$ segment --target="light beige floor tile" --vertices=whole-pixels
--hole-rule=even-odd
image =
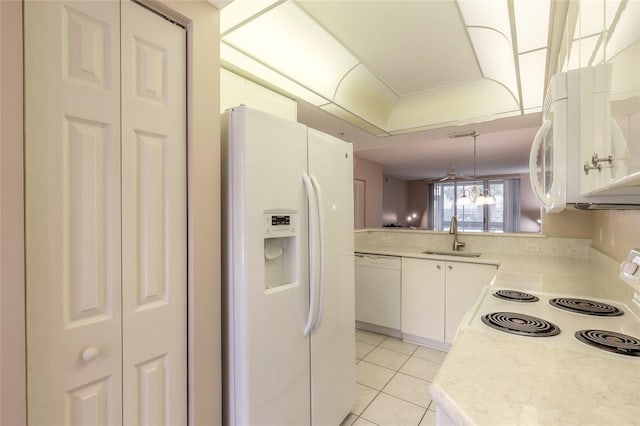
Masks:
[[[431,348],[421,346],[414,352],[412,356],[422,359],[437,363],[442,363],[447,354],[447,352]]]
[[[359,341],[356,341],[356,358],[361,359],[362,359],[373,350],[376,346],[372,345],[371,344]]]
[[[376,396],[379,392],[379,391],[360,384],[356,382],[356,402],[352,408],[351,412],[357,415],[360,415]]]
[[[383,348],[377,347],[366,356],[363,360],[378,365],[397,371],[407,360],[409,357],[409,355],[403,354],[398,352]]]
[[[434,411],[429,410],[428,409],[419,425],[420,426],[435,426],[436,424],[436,415]]]
[[[426,409],[383,393],[380,393],[361,415],[361,417],[379,425],[390,426],[417,426],[426,410]]]
[[[398,372],[392,379],[383,389],[383,392],[406,401],[411,402],[422,407],[427,408],[431,401],[428,394],[428,390],[429,382],[410,376]]]
[[[400,372],[405,374],[429,381],[432,381],[440,367],[440,364],[414,357],[410,357],[400,370]]]
[[[410,343],[404,342],[397,338],[391,337],[387,337],[380,345],[380,347],[409,355],[413,354],[418,346],[418,345]]]
[[[360,417],[360,418],[357,419],[355,423],[353,423],[353,426],[377,426],[377,425],[368,421],[367,420]]]
[[[356,366],[356,382],[375,389],[380,390],[388,383],[395,373],[395,371],[376,365],[370,363],[365,361],[361,361]]]
[[[343,421],[340,425],[341,426],[350,426],[354,424],[354,423],[357,419],[357,415],[355,415],[352,413],[350,413]]]
[[[358,341],[370,344],[376,346],[382,342],[386,337],[386,336],[368,331],[364,330],[358,330],[356,333],[356,341]]]

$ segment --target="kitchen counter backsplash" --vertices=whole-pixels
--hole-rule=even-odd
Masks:
[[[509,254],[519,254],[583,258],[589,258],[591,249],[591,239],[558,238],[524,234],[488,234],[458,233],[458,240],[465,243],[464,251],[486,253]],[[403,229],[369,229],[355,231],[355,250],[376,250],[410,252],[420,253],[425,250],[452,250],[453,236],[447,232]]]

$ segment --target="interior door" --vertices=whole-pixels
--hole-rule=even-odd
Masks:
[[[317,329],[311,334],[311,394],[312,426],[339,424],[350,411],[355,401],[355,366],[353,360],[355,356],[354,270],[353,223],[353,162],[351,145],[313,129],[308,129],[308,152],[309,174],[317,179],[320,187],[321,203],[324,219],[322,249],[324,272],[323,302]]]
[[[25,183],[26,218],[28,415],[30,425],[186,424],[187,373],[186,356],[186,168],[185,35],[182,29],[130,2],[25,2]]]
[[[50,425],[121,424],[122,380],[121,355],[121,317],[120,126],[120,31],[119,4],[115,2],[25,2],[25,164],[27,315],[28,416],[30,425]]]
[[[123,242],[122,262],[123,284],[122,314],[123,334],[123,420],[125,425],[173,425],[186,424],[187,416],[187,326],[186,291],[187,287],[186,162],[186,34],[184,29],[130,1],[122,3],[122,213]]]

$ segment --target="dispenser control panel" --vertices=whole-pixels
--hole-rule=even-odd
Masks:
[[[290,212],[270,212],[264,214],[264,234],[265,238],[281,237],[288,236],[295,236],[297,228],[297,214]]]

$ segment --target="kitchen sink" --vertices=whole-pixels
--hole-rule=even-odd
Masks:
[[[440,255],[452,256],[463,257],[480,257],[482,253],[474,252],[459,251],[445,250],[426,250],[426,251],[421,252],[425,254]]]

